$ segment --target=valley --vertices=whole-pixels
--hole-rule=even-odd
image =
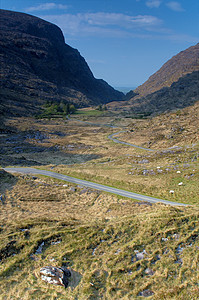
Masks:
[[[125,95],[101,79],[96,79],[83,56],[78,50],[65,43],[64,34],[58,26],[41,18],[21,12],[1,10],[1,100],[0,100],[0,300],[138,300],[147,298],[152,300],[199,300],[199,69],[198,68],[199,44],[193,45],[172,57],[157,71],[147,81]],[[124,40],[121,29],[117,33],[124,41],[128,36],[132,45],[133,35],[136,39],[134,46],[137,46],[138,34],[144,25],[149,33],[151,27],[156,34],[162,21],[151,15],[130,16],[122,13],[79,13],[71,16],[70,30],[66,30],[70,38],[66,41],[82,41],[82,45],[88,49],[85,27],[95,31],[103,24],[103,36],[108,23],[111,30],[107,31],[111,34],[124,19],[125,25],[122,30],[136,29],[136,34],[130,31]],[[121,38],[115,44],[115,50],[121,48],[120,56],[114,64],[118,73],[123,59],[136,78],[137,73],[122,47]],[[101,51],[101,42],[105,36],[95,44],[95,51],[90,55],[90,62],[109,70],[109,65],[97,57],[107,51]],[[29,12],[52,10],[53,12],[73,7],[48,2],[37,7],[29,7]],[[146,71],[150,56],[148,52],[153,39],[150,33],[147,51],[136,53],[134,50],[129,54],[140,61]],[[178,2],[167,3],[173,10],[184,11]],[[161,1],[146,1],[146,6],[158,8]],[[120,73],[120,80],[131,82],[131,77]],[[72,35],[69,34],[78,18],[79,23]],[[152,54],[162,52],[159,50],[160,44],[152,49]],[[76,29],[82,27],[82,35]],[[146,38],[146,32],[138,38]],[[113,57],[111,51],[108,60]],[[125,51],[129,49],[125,43]]]
[[[180,205],[174,207],[159,203],[154,204],[144,201],[138,201],[69,182],[36,174],[0,173],[1,179],[1,258],[0,270],[2,291],[2,299],[50,299],[141,299],[147,297],[154,299],[197,299],[198,291],[197,278],[198,229],[199,206],[198,199],[198,168],[197,117],[198,105],[168,114],[164,114],[151,119],[133,119],[125,117],[113,111],[98,112],[92,109],[82,109],[68,119],[60,119],[8,118],[4,125],[0,139],[1,145],[1,167],[18,166],[32,167],[95,182],[149,196],[176,202]],[[39,269],[48,264],[58,266],[66,266],[72,273],[66,290],[58,286],[48,285],[39,278]],[[115,133],[114,138],[154,151],[149,151],[114,142],[107,137]],[[180,203],[188,204],[185,208]],[[168,138],[170,132],[174,135]]]

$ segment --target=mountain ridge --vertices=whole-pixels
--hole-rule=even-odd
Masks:
[[[39,107],[47,100],[58,102],[62,101],[72,103],[79,107],[106,103],[112,100],[122,100],[124,95],[110,86],[103,80],[95,78],[84,58],[80,55],[79,51],[66,44],[61,29],[57,26],[34,16],[17,12],[1,10],[1,31],[2,37],[0,46],[1,52],[1,73],[2,77],[1,88],[1,95],[2,99],[0,109],[4,114],[23,115],[30,114],[37,111]]]
[[[199,71],[199,42],[197,44],[186,49],[180,52],[174,56],[165,63],[163,65],[159,70],[150,76],[148,80],[134,90],[135,93],[140,94],[136,97],[139,98],[155,92],[159,90],[164,87],[170,87],[173,82],[177,82],[180,78],[185,76],[185,75],[194,71]]]

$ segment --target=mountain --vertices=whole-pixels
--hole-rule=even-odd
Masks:
[[[144,97],[137,99],[134,98],[130,101],[131,109],[134,113],[144,113],[148,114],[155,113],[159,113],[176,109],[180,109],[194,104],[195,102],[199,100],[199,71],[195,71],[190,74],[188,74],[182,77],[176,82],[172,83],[171,87],[165,87],[159,90]]]
[[[2,114],[19,115],[27,115],[37,112],[39,107],[47,100],[69,102],[81,107],[86,106],[106,103],[113,100],[115,101],[122,100],[124,95],[120,92],[115,90],[104,81],[94,77],[85,60],[78,51],[65,43],[63,34],[59,27],[55,25],[36,17],[22,13],[10,11],[1,10],[1,39],[0,46],[1,68],[0,72],[2,77],[1,86],[1,96],[0,109]]]
[[[156,73],[149,77],[149,79],[143,84],[134,90],[134,92],[140,95],[136,98],[140,97],[145,96],[161,89],[164,87],[170,87],[173,82],[177,82],[180,78],[194,71],[199,71],[199,43],[179,53],[173,57],[162,66]]]

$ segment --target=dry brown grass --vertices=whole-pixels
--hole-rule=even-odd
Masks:
[[[22,300],[39,299],[139,299],[138,294],[145,289],[151,290],[154,294],[152,299],[178,299],[197,300],[198,291],[197,263],[198,236],[198,223],[199,211],[197,207],[175,208],[157,204],[152,206],[145,204],[140,205],[129,200],[107,195],[79,187],[75,192],[70,191],[71,184],[64,188],[62,182],[41,177],[34,179],[30,176],[17,176],[17,183],[11,190],[6,193],[6,201],[1,207],[0,221],[1,225],[0,238],[0,255],[4,254],[0,263],[1,299],[18,299]],[[73,274],[68,289],[47,284],[40,279],[39,272],[40,268],[50,264],[57,266],[66,264]],[[147,252],[144,258],[135,262],[131,261],[137,250]],[[44,241],[44,246],[41,254],[34,254],[38,247]],[[151,268],[154,273],[151,277],[145,273],[146,268]],[[49,201],[49,197],[53,193],[57,198]],[[178,252],[178,247],[183,248],[182,252]],[[161,257],[157,261],[157,255]]]

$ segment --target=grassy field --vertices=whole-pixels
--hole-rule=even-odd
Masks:
[[[186,207],[170,207],[159,204],[142,203],[59,181],[42,176],[10,175],[0,170],[0,267],[1,299],[34,299],[75,299],[79,300],[112,299],[143,299],[147,296],[151,299],[197,300],[199,295],[198,276],[199,231],[198,166],[198,105],[170,114],[164,114],[153,119],[135,120],[108,113],[96,115],[88,111],[73,116],[71,120],[56,119],[46,120],[36,120],[28,118],[7,119],[6,130],[0,135],[1,156],[0,165],[5,166],[33,166],[116,187],[168,200],[190,204]],[[68,289],[47,284],[40,279],[39,272],[40,268],[48,265],[67,266],[71,271],[72,275]],[[118,134],[118,139],[156,150],[151,153],[125,145],[115,143],[107,138],[111,134],[119,131],[126,131]],[[36,250],[43,244],[41,254]],[[117,127],[108,127],[104,124]],[[78,120],[88,121],[83,123]]]
[[[71,184],[64,188],[62,183],[53,180],[38,177],[34,179],[30,176],[16,176],[16,183],[6,192],[4,202],[1,206],[0,257],[1,299],[122,299],[140,299],[143,293],[151,293],[151,299],[197,299],[199,291],[198,286],[198,249],[199,245],[198,236],[199,225],[198,223],[199,211],[198,207],[176,208],[158,204],[154,205],[142,204],[125,199],[105,195],[96,191],[77,187],[75,191],[71,191]],[[69,286],[66,290],[61,287],[49,285],[42,281],[39,275],[40,268],[47,265],[61,266],[65,264],[71,271],[72,275]],[[42,252],[38,255],[37,248],[43,244]],[[138,253],[143,253],[143,257],[139,259]]]

